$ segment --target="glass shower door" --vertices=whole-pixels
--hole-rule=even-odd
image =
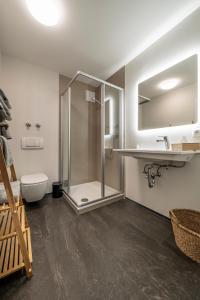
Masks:
[[[97,83],[82,76],[78,76],[77,80],[72,83],[71,88],[71,99],[70,122],[70,164],[69,185],[69,189],[68,193],[71,198],[76,204],[78,206],[83,206],[101,198],[101,154],[99,150],[101,141],[100,136],[101,126],[101,102],[99,90]]]
[[[60,152],[61,159],[60,170],[63,188],[63,189],[67,194],[69,190],[69,163],[70,159],[69,142],[69,135],[70,117],[69,112],[70,102],[69,104],[70,98],[70,88],[68,88],[64,95],[61,98],[60,116],[62,121],[61,126],[61,138],[62,142],[61,147],[61,154]]]
[[[87,210],[89,206],[99,202],[105,203],[106,199],[111,201],[121,197],[123,190],[123,160],[112,149],[123,147],[123,90],[87,74],[82,73],[76,75],[69,85],[67,91],[62,98],[61,104],[61,117],[62,121],[61,136],[61,176],[63,184],[63,189],[70,205],[80,211]]]
[[[111,86],[106,85],[105,88],[104,123],[104,157],[105,155],[104,164],[104,171],[105,193],[105,197],[109,196],[114,195],[123,191],[123,176],[122,159],[117,153],[112,150],[123,147],[123,139],[122,141],[123,133],[123,92]]]

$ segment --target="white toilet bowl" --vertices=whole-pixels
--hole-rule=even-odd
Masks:
[[[33,202],[41,200],[47,192],[48,178],[45,174],[41,173],[39,173],[37,174],[25,175],[21,177],[21,183],[22,195],[24,199],[28,202]]]

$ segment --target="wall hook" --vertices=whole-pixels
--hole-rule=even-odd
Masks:
[[[31,123],[30,122],[26,122],[25,125],[27,128],[28,130],[31,126]]]
[[[38,130],[39,129],[41,128],[41,124],[37,123],[36,122],[35,126]]]

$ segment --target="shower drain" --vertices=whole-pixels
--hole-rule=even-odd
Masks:
[[[81,202],[88,202],[88,198],[83,198],[82,197]]]

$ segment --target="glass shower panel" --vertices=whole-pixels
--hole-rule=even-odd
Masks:
[[[61,118],[62,122],[61,127],[61,136],[62,140],[61,157],[62,157],[61,162],[62,162],[60,168],[63,187],[64,191],[67,192],[68,192],[68,176],[69,156],[69,149],[68,145],[69,135],[68,136],[69,130],[69,93],[70,89],[68,89],[65,94],[61,97],[61,114],[62,114]]]
[[[100,175],[101,161],[101,154],[99,150],[100,146],[101,114],[101,102],[98,84],[93,80],[89,80],[81,75],[72,83],[71,88],[70,132],[70,162],[69,195],[76,204],[78,206],[83,206],[88,204],[93,201],[101,198],[101,179]]]
[[[123,125],[123,96],[121,91],[111,86],[105,85],[105,94],[104,117],[104,147],[105,167],[104,171],[105,191],[105,197],[113,195],[123,191],[122,170],[122,159],[117,153],[113,152],[113,149],[122,148]]]

